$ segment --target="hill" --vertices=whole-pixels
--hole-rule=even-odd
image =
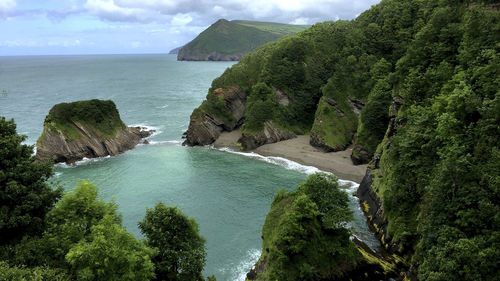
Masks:
[[[264,44],[278,39],[284,36],[294,34],[308,28],[310,26],[298,25],[293,25],[265,22],[243,21],[229,21],[222,19],[216,22],[197,36],[196,38],[181,48],[178,54],[178,60],[211,61],[232,61],[241,59],[246,54],[254,50],[258,47]]]
[[[500,203],[500,126],[500,14],[496,1],[383,0],[354,20],[320,23],[303,32],[265,45],[250,53],[212,82],[205,101],[192,113],[186,141],[189,146],[211,144],[223,131],[242,130],[241,149],[251,149],[264,144],[291,138],[298,134],[310,134],[311,144],[325,150],[342,150],[353,144],[352,160],[356,163],[371,162],[357,193],[369,221],[385,249],[401,257],[408,270],[401,273],[406,280],[497,280],[499,271]],[[268,255],[266,262],[295,261],[297,245],[282,243],[274,246],[290,253],[277,256]],[[322,272],[304,262],[301,268],[310,272]],[[288,280],[284,268],[280,280]],[[264,249],[262,259],[267,258]]]

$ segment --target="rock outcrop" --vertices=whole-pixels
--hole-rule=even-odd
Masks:
[[[232,86],[225,89],[219,88],[213,90],[214,97],[224,102],[223,109],[222,109],[228,116],[220,116],[213,113],[213,110],[204,110],[203,105],[192,113],[188,129],[185,133],[186,139],[183,144],[191,146],[212,144],[220,135],[222,131],[231,131],[242,125],[246,101],[246,94],[241,87],[236,86]]]
[[[324,96],[319,101],[313,126],[311,130],[310,139],[310,144],[319,149],[326,152],[341,151],[346,149],[352,142],[357,126],[357,121],[359,113],[363,106],[363,103],[357,100],[347,98],[335,100],[331,98]]]
[[[147,130],[142,127],[126,127],[121,120],[114,104],[112,101],[105,101],[93,100],[91,101],[82,101],[68,104],[66,103],[54,106],[45,120],[43,132],[36,144],[37,148],[36,157],[37,161],[47,161],[73,163],[84,158],[92,158],[117,155],[135,147],[142,139],[151,135],[155,131]],[[115,124],[111,127],[109,132],[104,132],[90,120],[87,118],[92,115],[104,118],[98,120],[100,124]],[[95,112],[89,115],[83,116],[86,113],[81,113],[80,107],[87,107],[90,105]],[[105,110],[98,107],[101,105],[106,106]],[[108,112],[111,107],[116,112]],[[60,117],[64,111],[64,118]]]
[[[376,176],[380,176],[383,172],[380,168],[380,160],[383,150],[388,148],[390,145],[392,137],[399,126],[404,125],[404,120],[398,119],[397,116],[399,110],[403,102],[401,98],[396,96],[393,100],[390,111],[390,117],[389,128],[383,141],[383,146],[382,150],[375,154],[371,160],[364,177],[357,191],[357,197],[359,198],[362,209],[364,212],[368,223],[386,249],[396,254],[399,250],[399,245],[393,242],[387,230],[388,223],[384,215],[384,210],[382,202],[373,183]]]
[[[295,135],[291,133],[284,129],[278,127],[271,121],[266,121],[264,124],[264,129],[256,134],[243,133],[241,138],[237,141],[240,143],[243,150],[250,150],[258,147],[262,145],[270,143],[275,143],[284,140],[290,139],[295,137]]]

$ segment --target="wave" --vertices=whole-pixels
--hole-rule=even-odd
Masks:
[[[246,280],[246,275],[260,258],[261,252],[259,249],[250,249],[245,254],[243,259],[238,263],[232,263],[227,266],[219,269],[219,271],[224,272],[229,272],[230,276],[230,280],[238,281],[242,281]]]
[[[180,140],[169,140],[165,141],[149,141],[149,144],[147,145],[155,145],[172,144],[181,145],[182,143],[182,141]]]
[[[71,164],[63,163],[58,163],[54,165],[61,168],[73,168],[77,166],[84,166],[92,163],[99,162],[112,157],[113,156],[108,155],[104,157],[92,158],[88,158],[84,157],[84,158]]]
[[[143,124],[133,124],[131,125],[127,125],[130,127],[140,127],[142,131],[143,130],[147,131],[154,130],[154,132],[149,136],[146,138],[148,139],[155,136],[160,134],[164,131],[161,130],[161,127],[157,127],[149,125]]]
[[[322,173],[331,174],[331,173],[324,171],[312,166],[303,165],[291,160],[282,157],[268,156],[263,156],[259,154],[252,152],[241,152],[233,150],[229,148],[215,148],[220,151],[227,152],[244,156],[263,161],[272,164],[276,165],[281,166],[287,169],[292,170],[309,175],[317,173]],[[212,146],[208,148],[214,149]]]

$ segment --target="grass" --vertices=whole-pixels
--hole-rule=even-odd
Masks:
[[[229,21],[221,19],[202,32],[193,40],[184,46],[179,52],[178,58],[183,59],[200,60],[207,59],[209,55],[215,52],[219,54],[229,55],[236,54],[244,55],[254,50],[258,47],[272,41],[274,41],[286,35],[294,34],[305,29],[309,26],[299,26],[283,24],[259,22],[243,21]]]
[[[44,128],[56,131],[60,131],[69,139],[74,140],[79,138],[81,134],[76,126],[76,123],[89,126],[97,133],[104,138],[113,138],[118,130],[126,127],[120,118],[117,108],[113,101],[109,100],[106,101],[94,99],[67,103],[61,103],[54,106],[49,112],[44,122]],[[43,133],[41,137],[45,135]]]

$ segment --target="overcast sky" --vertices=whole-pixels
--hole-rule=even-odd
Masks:
[[[78,54],[160,53],[166,53],[171,49],[185,44],[218,19],[223,18],[230,20],[239,19],[299,24],[312,24],[327,20],[352,19],[381,0],[206,0],[194,1],[190,0],[0,0],[0,55]]]

